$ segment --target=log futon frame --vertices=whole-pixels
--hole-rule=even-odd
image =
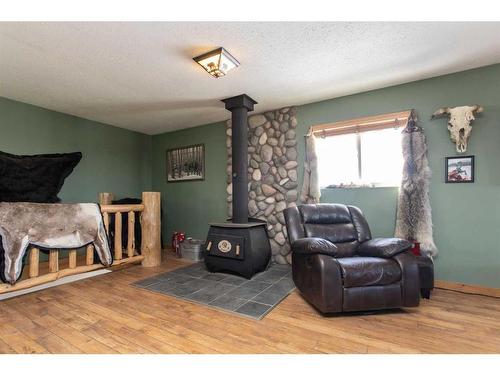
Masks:
[[[114,259],[112,268],[130,264],[140,263],[145,267],[159,266],[161,262],[161,197],[159,192],[142,192],[142,204],[135,204],[115,205],[111,204],[113,197],[112,193],[99,193],[99,201],[106,231],[110,232],[110,215],[114,215]],[[86,248],[86,255],[79,265],[78,253],[77,249],[64,250],[68,251],[67,268],[61,268],[61,262],[58,255],[61,250],[49,250],[48,262],[40,262],[40,250],[34,246],[28,249],[29,264],[24,270],[21,278],[16,284],[12,285],[0,282],[0,294],[21,290],[44,284],[69,276],[105,268],[102,264],[94,262],[94,247],[90,243]],[[135,212],[140,212],[142,239],[140,256],[136,250],[135,243]],[[122,243],[122,226],[127,225],[128,232],[127,243]],[[48,271],[42,274],[42,270]]]

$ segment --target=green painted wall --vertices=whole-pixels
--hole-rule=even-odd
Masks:
[[[428,139],[429,160],[433,175],[431,186],[431,203],[433,211],[435,241],[441,253],[436,260],[436,278],[445,280],[496,287],[500,287],[500,242],[496,234],[500,231],[500,92],[500,64],[483,68],[320,102],[298,107],[298,137],[300,141],[310,125],[414,108],[417,112]],[[226,149],[223,122],[190,129],[153,136],[153,189],[162,191],[165,214],[164,235],[168,238],[174,229],[186,231],[188,235],[200,238],[205,238],[208,221],[225,219],[226,196],[225,187],[225,167]],[[444,157],[455,155],[455,148],[449,139],[444,119],[429,121],[432,112],[442,106],[470,105],[477,103],[483,105],[485,110],[475,122],[467,154],[476,155],[476,182],[472,184],[444,184]],[[322,202],[338,202],[359,205],[368,218],[375,236],[391,236],[394,230],[397,193],[397,188],[327,189],[322,192]],[[165,183],[165,149],[195,143],[206,143],[206,181],[169,184]],[[299,142],[299,174],[301,177],[304,151],[303,142]]]
[[[152,137],[142,134],[95,122],[0,97],[0,151],[16,154],[58,153],[80,151],[84,156],[71,175],[67,178],[59,196],[64,202],[96,202],[98,193],[104,191],[113,192],[116,197],[134,196],[139,197],[142,191],[151,189],[151,147]]]
[[[413,108],[417,111],[420,125],[425,129],[429,152],[429,162],[433,175],[430,191],[433,216],[435,241],[440,253],[436,261],[436,278],[445,280],[500,287],[500,242],[495,234],[500,228],[500,149],[500,64],[487,67],[364,93],[302,106],[298,112],[298,120],[303,134],[310,125]],[[454,144],[450,141],[445,119],[431,121],[430,116],[440,106],[472,105],[476,103],[483,105],[486,110],[475,120],[467,154],[476,156],[476,182],[472,184],[444,184],[444,157],[456,155]],[[398,189],[333,189],[323,192],[322,202],[347,202],[359,205],[367,216],[375,235],[390,235],[393,231]]]
[[[163,222],[163,233],[165,242],[169,242],[173,231],[184,231],[189,236],[197,238],[205,238],[208,230],[208,222],[226,220],[226,158],[225,133],[225,123],[221,122],[204,126],[153,136],[152,170],[153,182],[153,190],[162,192]],[[205,143],[205,181],[186,182],[166,183],[166,149],[190,145]]]

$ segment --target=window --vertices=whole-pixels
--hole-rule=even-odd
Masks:
[[[401,130],[406,124],[411,111],[397,113],[339,122],[333,124],[312,126],[312,130],[317,138],[317,150],[320,188],[330,187],[387,186],[399,186],[401,179],[403,160],[401,145]]]

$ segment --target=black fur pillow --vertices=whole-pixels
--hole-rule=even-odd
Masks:
[[[7,202],[24,202],[47,203],[56,203],[61,201],[57,195],[62,187],[65,180],[71,173],[82,158],[82,154],[79,152],[63,154],[47,154],[27,156],[19,156],[6,153],[0,151],[0,201]]]

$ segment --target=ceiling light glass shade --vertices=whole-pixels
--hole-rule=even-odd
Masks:
[[[239,66],[239,62],[224,49],[221,47],[217,49],[193,58],[193,60],[203,67],[206,71],[214,77],[218,78],[226,75],[228,71]]]

